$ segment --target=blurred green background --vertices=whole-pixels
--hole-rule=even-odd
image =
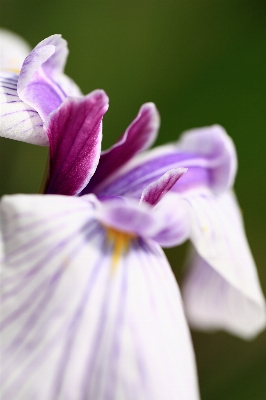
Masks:
[[[0,25],[18,33],[33,46],[49,35],[60,32],[68,42],[70,50],[66,71],[78,84],[85,93],[97,88],[104,88],[110,98],[110,108],[104,119],[104,148],[110,146],[136,115],[141,104],[148,101],[155,102],[161,114],[162,124],[157,144],[175,140],[184,129],[218,123],[224,126],[236,144],[239,160],[239,170],[235,186],[244,216],[249,240],[258,268],[263,288],[266,293],[265,243],[266,233],[266,187],[265,183],[266,161],[266,120],[265,115],[266,93],[266,1],[202,0],[144,1],[72,1],[0,0]],[[266,332],[251,342],[244,342],[225,333],[207,334],[192,332],[197,361],[202,400],[266,400]],[[8,193],[32,193],[38,191],[45,166],[47,149],[4,139],[0,139],[0,195]],[[179,281],[182,274],[182,262],[186,248],[182,247],[166,252]]]

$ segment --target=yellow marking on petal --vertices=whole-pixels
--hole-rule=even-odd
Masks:
[[[122,255],[128,251],[129,246],[132,239],[136,238],[136,235],[132,233],[123,232],[110,227],[105,227],[107,232],[107,238],[110,243],[111,241],[111,243],[113,247],[113,251],[111,263],[111,271],[114,273],[118,265]]]
[[[18,74],[20,74],[20,72],[21,70],[17,68],[13,68],[12,67],[8,68],[1,68],[2,71],[10,72]]]
[[[202,230],[203,232],[207,232],[208,231],[208,227],[205,225],[206,226],[202,226]]]

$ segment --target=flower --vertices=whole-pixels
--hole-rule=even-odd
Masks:
[[[18,36],[8,31],[0,29],[0,94],[1,112],[0,110],[1,123],[0,134],[5,137],[39,145],[48,146],[47,137],[43,129],[43,124],[50,112],[57,108],[67,96],[83,96],[77,86],[70,78],[63,74],[64,67],[68,53],[67,42],[58,35],[53,35],[45,39],[41,42],[30,52],[30,48],[26,42]]]
[[[5,196],[1,202],[2,266],[2,299],[1,320],[3,399],[15,398],[19,400],[35,397],[39,399],[143,399],[160,400],[165,396],[169,399],[199,399],[194,356],[189,332],[179,291],[168,263],[158,243],[179,243],[187,233],[178,220],[182,213],[175,213],[171,228],[168,223],[169,213],[167,202],[160,208],[160,199],[186,171],[182,168],[172,169],[146,188],[141,199],[141,207],[136,199],[117,196],[96,196],[92,194],[80,196],[65,196],[80,193],[95,170],[100,155],[101,119],[107,108],[107,97],[103,91],[96,91],[81,99],[67,99],[47,119],[45,127],[50,143],[50,171],[46,192],[61,194]],[[156,135],[158,120],[156,108],[151,104],[146,104],[125,134],[124,143],[138,137],[136,148],[130,147],[130,153],[145,148]]]
[[[198,392],[194,358],[188,330],[177,285],[160,246],[175,246],[190,238],[193,246],[189,269],[183,289],[183,297],[187,318],[192,325],[205,329],[223,329],[246,338],[252,337],[265,327],[265,303],[252,257],[245,236],[241,215],[232,189],[237,167],[234,145],[222,127],[217,125],[185,132],[178,143],[148,150],[156,138],[159,125],[158,112],[152,103],[144,104],[135,119],[118,142],[109,150],[100,154],[101,130],[102,118],[107,109],[107,98],[104,92],[97,90],[82,98],[68,97],[44,118],[44,128],[50,147],[50,167],[44,195],[28,196],[21,195],[4,197],[0,205],[3,294],[2,319],[0,327],[2,331],[4,398],[86,399],[198,399]]]

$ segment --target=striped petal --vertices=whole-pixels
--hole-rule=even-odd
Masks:
[[[87,400],[121,399],[126,400],[199,399],[193,352],[177,286],[165,257],[156,243],[127,237],[126,247],[120,248],[119,257],[114,261],[117,237],[94,219],[95,204],[88,199],[59,196],[17,196],[5,197],[1,205],[2,229],[5,249],[2,297],[1,329],[2,341],[2,399],[26,400],[30,399]]]
[[[49,139],[50,147],[50,161],[49,176],[46,188],[46,193],[55,194],[74,195],[80,192],[88,182],[95,171],[99,160],[101,147],[102,131],[102,119],[108,107],[108,98],[104,91],[96,90],[85,97],[81,99],[71,98],[67,98],[61,106],[50,115],[45,125],[45,130]]]
[[[25,142],[44,146],[48,146],[48,139],[46,134],[43,129],[43,122],[35,109],[25,103],[18,97],[17,88],[18,74],[5,72],[0,72],[0,136]]]
[[[165,173],[169,170],[175,168],[188,168],[187,172],[177,183],[172,189],[180,193],[208,188],[215,193],[220,193],[232,186],[236,171],[236,156],[233,143],[222,127],[215,125],[213,126],[185,132],[177,144],[162,146],[142,154],[136,157],[111,176],[100,182],[95,187],[94,191],[102,195],[114,195],[129,196],[139,198],[144,188],[161,177]]]
[[[259,283],[256,267],[246,239],[241,215],[234,195],[229,192],[217,197],[210,194],[199,196],[191,196],[186,199],[190,216],[191,226],[190,233],[192,242],[199,255],[192,257],[191,267],[184,285],[184,299],[188,317],[192,325],[200,328],[214,329],[219,328],[227,330],[245,338],[254,336],[264,328],[266,323],[265,301]]]
[[[154,142],[156,140],[160,122],[160,119],[158,111],[153,103],[146,103],[141,108],[137,116],[124,133],[117,143],[108,150],[103,152],[100,158],[99,165],[95,174],[90,183],[83,193],[87,193],[92,192],[95,185],[114,173],[137,154],[142,151],[148,149]]]

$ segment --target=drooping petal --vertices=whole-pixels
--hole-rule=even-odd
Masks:
[[[71,98],[66,99],[59,109],[55,110],[48,119],[45,125],[45,130],[49,139],[50,145],[50,164],[49,177],[46,189],[46,193],[70,195],[74,195],[80,192],[89,181],[95,170],[100,156],[102,133],[102,118],[108,108],[108,98],[104,91],[96,90],[85,97],[81,99]]]
[[[0,136],[21,141],[43,146],[48,146],[48,139],[46,134],[43,129],[43,123],[37,111],[30,106],[24,103],[17,95],[17,85],[18,75],[14,73],[0,72]]]
[[[222,328],[244,337],[250,337],[256,335],[266,324],[265,301],[259,283],[256,267],[246,239],[242,220],[236,200],[233,194],[228,192],[217,197],[210,194],[199,196],[191,196],[186,199],[190,215],[191,229],[190,234],[192,242],[201,258],[195,258],[185,285],[184,296],[188,315],[193,325],[204,328]],[[201,296],[198,294],[202,290]]]
[[[232,141],[222,127],[216,125],[209,127],[190,131],[185,133],[177,144],[162,146],[137,156],[114,174],[105,180],[99,183],[95,187],[94,191],[103,195],[124,195],[139,198],[144,188],[152,182],[156,180],[170,169],[183,167],[188,169],[187,173],[177,183],[172,189],[180,193],[208,188],[215,193],[222,192],[232,185],[236,169],[236,156],[234,147]]]
[[[27,42],[25,41],[19,36],[14,33],[4,29],[0,29],[0,69],[4,72],[8,72],[19,73],[24,60],[29,53],[31,49]]]
[[[4,272],[2,282],[1,344],[2,390],[2,399],[27,400],[33,398],[40,400],[84,400],[122,399],[127,400],[161,400],[165,398],[172,400],[195,400],[199,398],[193,353],[189,334],[177,286],[167,261],[161,250],[154,243],[136,239],[130,241],[127,248],[122,249],[114,269],[112,263],[116,237],[110,238],[106,229],[94,219],[94,201],[90,205],[88,199],[59,196],[20,196],[6,197],[1,204],[2,226],[5,247]]]
[[[160,119],[158,111],[153,103],[145,103],[140,109],[139,113],[116,144],[106,151],[102,152],[97,170],[88,187],[84,191],[84,193],[92,192],[95,185],[115,172],[131,159],[138,153],[150,147],[156,139],[160,123]]]
[[[186,313],[189,322],[192,327],[202,330],[210,330],[223,329],[228,331],[245,339],[249,339],[253,337],[266,327],[266,309],[262,302],[260,304],[251,299],[231,284],[219,273],[195,252],[194,252],[190,259],[189,269],[182,290]]]
[[[61,77],[68,53],[67,44],[65,40],[61,38],[61,35],[54,35],[45,39],[36,46],[26,58],[23,64],[18,81],[18,94],[21,99],[22,100],[36,109],[43,120],[54,110],[60,105],[67,95],[73,95],[73,87],[71,93],[66,93],[63,89],[67,86],[65,81],[62,87],[60,84]],[[70,79],[67,85],[72,87]]]
[[[185,168],[178,168],[176,169],[172,169],[168,171],[161,177],[156,181],[149,184],[144,190],[141,197],[140,202],[144,202],[149,204],[153,206],[157,204],[161,199],[175,184],[184,174],[188,170]]]

